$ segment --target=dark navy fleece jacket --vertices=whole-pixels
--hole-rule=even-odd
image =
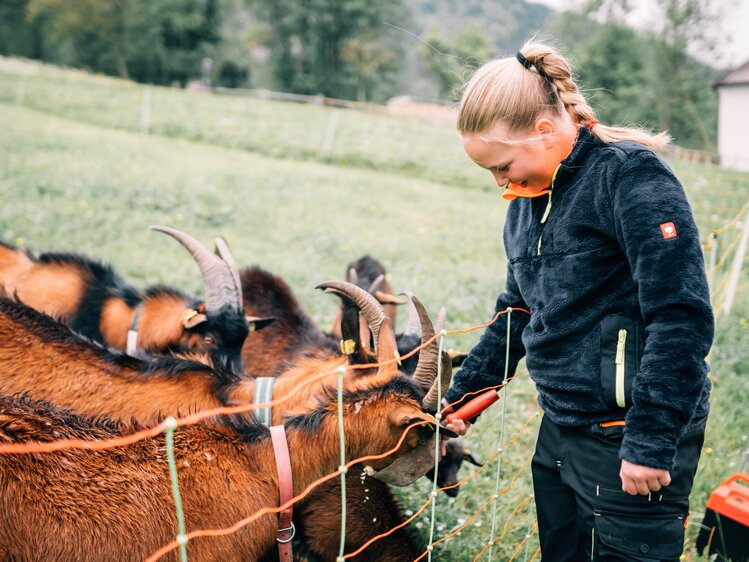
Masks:
[[[529,373],[536,384],[540,405],[553,422],[567,426],[581,426],[625,418],[626,422],[620,457],[636,464],[672,470],[677,443],[691,421],[707,415],[710,386],[705,359],[713,340],[714,325],[698,232],[682,186],[664,162],[650,150],[634,142],[604,144],[581,127],[578,142],[558,170],[550,196],[516,199],[510,203],[503,234],[508,263],[506,289],[497,299],[496,312],[513,306],[530,310],[531,315],[516,311],[511,316],[509,375],[524,355]],[[456,375],[445,399],[453,403],[467,393],[500,383],[505,369],[507,322],[504,315],[487,329]]]

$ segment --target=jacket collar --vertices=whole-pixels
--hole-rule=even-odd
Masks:
[[[554,191],[557,192],[560,186],[566,185],[571,179],[577,171],[583,167],[583,163],[588,154],[593,147],[601,143],[585,126],[578,127],[578,138],[569,155],[562,161],[554,182]]]

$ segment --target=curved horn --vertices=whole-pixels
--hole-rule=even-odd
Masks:
[[[444,397],[451,383],[452,369],[452,361],[449,353],[443,351],[441,361],[440,392],[440,396]],[[425,411],[437,411],[439,408],[439,402],[437,398],[438,380],[435,378],[431,388],[422,401],[422,406]]]
[[[155,225],[150,225],[151,230],[159,231],[171,236],[181,243],[191,254],[197,263],[204,281],[206,312],[216,312],[226,305],[230,305],[238,311],[242,311],[241,287],[238,287],[229,266],[221,259],[209,251],[195,238],[181,231],[170,227]]]
[[[439,311],[435,325],[435,333],[440,333],[444,328],[446,320],[446,308],[442,307]]]
[[[354,267],[350,267],[347,273],[346,281],[353,284],[358,285],[358,274],[355,268]]]
[[[378,370],[378,374],[395,374],[398,370],[398,362],[393,361],[398,355],[396,339],[390,319],[386,317],[381,324],[379,335],[379,348],[377,354],[377,361],[381,364]]]
[[[373,294],[380,289],[385,280],[385,274],[380,274],[370,285],[367,291],[371,294]]]
[[[419,317],[418,311],[410,298],[407,298],[408,310],[408,314],[407,323],[403,333],[404,336],[411,335],[421,338],[422,334],[421,323]],[[400,294],[408,296],[408,293],[400,293]]]
[[[432,386],[436,376],[438,356],[438,343],[436,339],[427,346],[421,349],[419,353],[419,360],[416,368],[414,372],[413,378],[425,392]],[[421,342],[423,345],[435,335],[434,327],[427,313],[422,304],[416,296],[406,291],[405,293],[413,303],[420,319],[422,335]]]
[[[223,237],[217,237],[215,240],[215,244],[219,255],[228,266],[234,280],[238,295],[240,307],[242,309],[242,287],[239,270],[236,261],[231,252],[226,241]]]
[[[335,280],[336,281],[328,281],[317,284],[315,288],[335,293],[339,295],[344,296],[352,300],[366,316],[368,324],[373,334],[375,345],[375,352],[379,353],[380,329],[384,319],[387,317],[382,307],[376,299],[366,291],[355,285],[347,282]]]

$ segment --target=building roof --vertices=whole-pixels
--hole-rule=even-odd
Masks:
[[[738,68],[730,72],[714,84],[716,87],[728,85],[749,84],[749,61],[748,61]]]

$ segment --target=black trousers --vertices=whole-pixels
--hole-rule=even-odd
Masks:
[[[533,481],[542,557],[545,562],[588,561],[612,562],[631,561],[678,561],[683,549],[685,527],[688,514],[688,501],[703,442],[706,418],[692,422],[678,446],[675,466],[671,473],[671,485],[647,496],[632,496],[621,490],[619,449],[623,434],[623,426],[604,428],[598,425],[579,428],[559,426],[545,416],[542,421],[532,466]]]

